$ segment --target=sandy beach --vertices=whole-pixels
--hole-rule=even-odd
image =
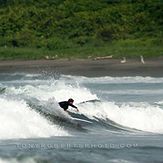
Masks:
[[[76,59],[70,60],[66,59],[52,60],[42,60],[16,61],[0,61],[0,73],[10,73],[19,72],[36,73],[49,72],[61,74],[77,75],[93,77],[96,76],[151,76],[158,77],[163,76],[163,59],[151,59],[145,60],[145,64],[141,63],[140,60],[132,59],[126,61],[128,62],[124,63],[121,63],[119,59],[96,60],[86,59]]]

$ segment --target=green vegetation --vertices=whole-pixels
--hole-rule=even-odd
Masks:
[[[148,57],[152,57],[163,56],[163,0],[77,0],[36,0],[0,0],[0,59],[38,59],[45,58],[45,56],[64,58],[84,58],[99,56],[113,55],[113,57],[118,58],[123,56],[127,56],[133,58],[142,55]]]

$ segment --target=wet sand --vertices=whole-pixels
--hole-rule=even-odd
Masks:
[[[39,73],[46,72],[53,73],[74,75],[85,76],[93,77],[97,76],[148,76],[159,77],[163,76],[163,60],[162,58],[154,59],[145,60],[145,64],[143,64],[138,60],[134,59],[127,60],[127,62],[125,63],[121,63],[119,59],[96,60],[86,59],[78,59],[70,60],[66,59],[54,60],[40,60],[20,61],[0,61],[0,73],[13,73],[17,72],[34,73]]]

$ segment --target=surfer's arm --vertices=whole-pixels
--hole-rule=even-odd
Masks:
[[[69,105],[74,108],[78,111],[79,111],[77,107],[75,105],[71,104]]]

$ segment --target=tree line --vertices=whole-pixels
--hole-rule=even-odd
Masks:
[[[163,0],[43,0],[0,0],[0,47],[22,47],[43,48],[51,50],[67,48],[73,48],[87,46],[102,46],[110,43],[113,41],[130,39],[155,38],[159,40],[157,43],[163,43],[162,39],[163,33],[162,34],[163,26]]]

